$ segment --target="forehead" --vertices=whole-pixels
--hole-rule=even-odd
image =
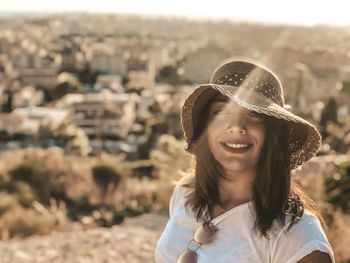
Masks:
[[[226,96],[222,94],[216,94],[210,102],[209,109],[212,109],[218,107],[223,107],[227,108],[234,109],[240,112],[249,111],[245,108],[240,106],[235,102],[231,100]]]
[[[212,104],[216,102],[227,102],[231,100],[226,96],[220,93],[218,93],[210,100],[210,104]]]

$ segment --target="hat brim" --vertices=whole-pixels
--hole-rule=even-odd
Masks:
[[[286,122],[289,132],[290,169],[294,169],[310,159],[317,153],[321,145],[321,137],[315,126],[304,119],[294,114],[278,104],[272,99],[270,99],[261,94],[251,90],[243,89],[233,86],[213,84],[208,83],[200,86],[185,100],[181,114],[181,121],[186,141],[185,150],[192,153],[193,144],[195,140],[195,133],[199,126],[202,119],[200,115],[211,98],[215,96],[218,92],[226,96],[240,106],[259,113],[280,119]]]

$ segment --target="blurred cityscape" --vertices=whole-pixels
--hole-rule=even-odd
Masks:
[[[305,27],[276,25],[236,24],[229,22],[196,22],[177,19],[146,19],[130,16],[72,14],[67,15],[3,17],[0,21],[0,136],[2,150],[30,146],[50,147],[54,145],[85,154],[103,151],[114,153],[126,152],[129,159],[144,159],[155,144],[160,134],[168,133],[180,138],[181,134],[178,115],[182,100],[198,83],[207,83],[214,68],[227,59],[236,56],[252,58],[262,62],[273,69],[284,83],[286,100],[293,110],[308,117],[315,122],[320,120],[322,111],[331,97],[337,102],[340,116],[349,115],[350,87],[350,27]]]

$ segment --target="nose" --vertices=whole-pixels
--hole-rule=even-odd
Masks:
[[[246,129],[244,127],[236,126],[230,126],[227,131],[229,133],[238,133],[242,135],[246,134]]]
[[[234,120],[232,120],[228,123],[227,130],[228,133],[238,133],[242,135],[246,134],[247,133],[243,118],[238,118]]]

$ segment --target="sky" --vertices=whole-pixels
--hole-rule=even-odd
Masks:
[[[87,0],[83,1],[79,0],[60,0],[56,1],[46,0],[0,0],[0,13],[15,12],[74,12],[109,13],[140,14],[150,16],[177,16],[195,19],[204,19],[219,20],[226,19],[236,21],[241,21],[271,23],[293,24],[311,26],[318,24],[331,25],[350,25],[350,2],[343,0],[324,1],[304,0],[285,1],[281,0],[191,0]]]

